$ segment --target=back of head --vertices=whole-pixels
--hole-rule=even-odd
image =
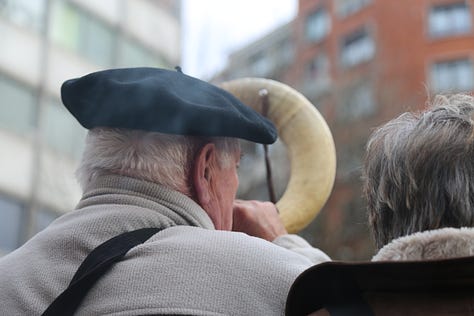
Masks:
[[[425,112],[417,113],[405,113],[379,128],[371,135],[367,147],[364,169],[364,192],[368,203],[369,221],[373,230],[376,243],[379,248],[395,238],[416,232],[447,227],[455,227],[474,226],[474,97],[465,95],[453,95],[451,96],[438,96]]]
[[[88,185],[95,180],[98,176],[110,174],[117,174],[131,177],[164,185],[192,197],[192,187],[189,176],[197,153],[205,143],[214,143],[219,156],[219,163],[225,167],[233,161],[233,155],[238,151],[239,145],[238,140],[234,138],[216,137],[205,137],[174,135],[170,135],[154,132],[148,132],[139,130],[108,128],[94,128],[89,131],[86,139],[86,143],[82,159],[76,174],[83,190],[87,189]]]
[[[84,190],[98,176],[104,174],[119,174],[161,184],[191,196],[192,187],[189,181],[189,174],[197,153],[206,143],[214,143],[217,151],[219,163],[226,163],[230,155],[235,155],[238,149],[238,138],[265,144],[273,143],[277,137],[277,131],[272,122],[245,104],[228,92],[211,84],[184,74],[181,71],[144,67],[103,70],[65,81],[61,88],[61,97],[65,106],[82,126],[90,130],[86,140],[86,148],[77,175]]]

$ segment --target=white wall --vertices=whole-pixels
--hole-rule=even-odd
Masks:
[[[144,0],[71,0],[80,6],[102,18],[112,25],[117,25],[150,48],[160,51],[172,63],[178,64],[180,57],[180,27],[179,22],[159,7]],[[41,35],[29,29],[14,24],[0,16],[0,73],[5,73],[19,81],[37,88],[42,80],[41,65]],[[0,192],[25,200],[30,196],[33,160],[33,152],[32,137],[16,135],[8,131],[0,130]],[[81,192],[73,174],[77,163],[66,157],[47,150],[41,159],[42,163],[39,188],[39,202],[49,208],[58,211],[68,211],[75,206],[80,197]],[[45,82],[45,93],[48,98],[52,96],[59,98],[61,84],[68,79],[81,76],[100,69],[75,53],[58,45],[50,42]]]
[[[124,0],[97,0],[93,1],[89,0],[72,0],[76,3],[81,7],[85,8],[91,12],[105,20],[111,24],[119,24],[121,17],[121,13],[122,7],[124,3]]]
[[[43,205],[51,209],[61,212],[65,212],[71,210],[77,203],[81,196],[81,191],[79,186],[75,179],[74,173],[78,163],[63,156],[56,155],[52,152],[46,151],[42,157],[42,164],[40,176],[38,200]],[[22,137],[0,130],[0,142],[1,146],[0,155],[0,191],[5,193],[13,197],[24,200],[28,199],[31,191],[31,184],[33,160],[33,147],[31,142],[26,138]]]
[[[181,28],[179,22],[158,6],[150,4],[147,0],[99,0],[95,1],[87,0],[74,0],[72,1],[85,8],[96,15],[102,18],[112,25],[120,25],[121,28],[145,43],[151,48],[161,52],[171,62],[176,64],[179,62],[181,54]]]
[[[34,34],[12,24],[7,21],[0,19],[0,43],[2,43],[0,51],[0,70],[5,71],[15,78],[34,87],[38,87],[41,78],[40,73],[40,51],[41,47],[39,37]],[[65,80],[86,74],[93,71],[99,70],[99,67],[88,62],[84,59],[67,50],[52,44],[50,44],[46,85],[46,93],[59,97],[60,93],[60,86]]]
[[[151,47],[161,52],[173,63],[177,63],[180,59],[180,31],[181,33],[179,22],[170,16],[158,7],[141,0],[127,0],[126,13],[125,19],[123,27],[136,37],[146,43]]]
[[[76,55],[71,52],[51,44],[48,63],[49,65],[47,73],[46,88],[48,93],[55,96],[60,97],[60,88],[63,82],[69,79],[83,76],[94,71],[100,70],[100,67],[94,65],[88,62],[84,59]]]
[[[39,38],[32,33],[27,32],[22,28],[16,26],[0,18],[0,41],[1,45],[0,54],[0,69],[6,71],[14,76],[31,85],[37,86],[40,78],[40,43]]]
[[[32,170],[32,153],[33,151],[31,143],[22,137],[0,130],[0,191],[6,192],[8,194],[21,199],[26,199],[30,193],[30,186]]]
[[[78,183],[75,178],[74,173],[77,167],[78,162],[56,154],[48,150],[44,152],[41,160],[42,164],[40,177],[39,190],[39,202],[47,207],[64,213],[73,209],[81,198],[82,193]]]

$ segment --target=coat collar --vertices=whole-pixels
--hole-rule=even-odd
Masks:
[[[118,175],[100,175],[86,189],[81,200],[76,208],[79,209],[96,205],[128,204],[148,209],[157,213],[166,218],[166,222],[171,222],[175,225],[183,225],[196,226],[208,229],[215,229],[214,225],[204,209],[189,197],[179,192],[170,189],[162,185],[129,177]]]
[[[440,229],[415,233],[411,235],[406,236],[395,239],[380,249],[378,253],[372,258],[372,261],[399,260],[419,260],[442,259],[471,256],[474,256],[474,228],[444,228]]]

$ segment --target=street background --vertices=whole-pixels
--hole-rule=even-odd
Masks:
[[[73,175],[82,151],[85,132],[61,104],[59,91],[62,81],[98,70],[113,67],[151,66],[171,69],[180,64],[185,73],[216,83],[243,77],[264,77],[284,82],[304,94],[328,122],[336,144],[337,172],[332,195],[316,219],[299,234],[337,260],[369,260],[374,250],[368,227],[361,189],[361,167],[366,140],[375,127],[407,110],[421,110],[436,93],[474,92],[474,53],[473,4],[471,0],[238,0],[0,0],[0,256],[14,250],[60,215],[73,209],[82,194]],[[245,142],[246,154],[241,164],[239,196],[243,198],[268,199],[262,148]],[[278,143],[270,148],[278,196],[284,192],[289,174],[289,166],[284,144]]]

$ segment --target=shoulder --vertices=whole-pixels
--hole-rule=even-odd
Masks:
[[[272,262],[271,266],[276,265],[284,265],[282,266],[294,265],[299,268],[305,268],[312,263],[306,258],[294,252],[262,239],[250,236],[242,233],[204,229],[198,227],[180,226],[176,226],[164,230],[156,234],[140,247],[144,249],[149,248],[171,251],[179,249],[180,255],[184,256],[192,254],[204,255],[216,261],[230,261],[237,260],[236,264],[246,258],[245,262],[253,262],[253,264],[263,263],[267,261]],[[142,249],[135,249],[140,252]]]
[[[288,291],[295,278],[310,265],[310,261],[304,257],[269,242],[240,233],[218,231],[186,226],[177,226],[162,230],[143,244],[132,249],[110,272],[105,275],[91,291],[86,300],[87,311],[98,310],[103,314],[149,306],[154,313],[177,313],[185,308],[222,314],[251,315],[266,315],[281,314]],[[96,304],[105,305],[101,307]]]
[[[397,260],[418,260],[441,259],[472,256],[474,253],[474,228],[470,227],[458,228],[449,228],[444,228],[419,232],[409,235],[403,236],[393,240],[379,250],[379,251],[372,259],[372,261]]]

